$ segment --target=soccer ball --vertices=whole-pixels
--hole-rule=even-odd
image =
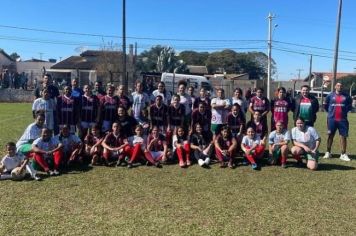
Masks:
[[[26,175],[26,171],[24,167],[21,172],[21,168],[19,167],[17,167],[15,168],[11,171],[11,174],[12,180],[16,180],[16,181],[24,179],[25,175]]]

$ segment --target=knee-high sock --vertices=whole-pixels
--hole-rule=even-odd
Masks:
[[[138,143],[134,145],[133,149],[131,154],[130,163],[132,163],[138,158],[141,153],[141,144]]]
[[[188,143],[184,144],[184,149],[186,157],[186,161],[190,161],[190,145],[191,144]]]
[[[61,163],[62,157],[62,152],[59,150],[53,153],[54,163],[54,169],[57,170],[59,169]]]
[[[176,149],[176,152],[180,163],[183,162],[184,162],[183,155],[183,151],[184,153],[183,147],[180,147]]]
[[[49,172],[49,167],[47,163],[44,159],[42,154],[36,153],[34,153],[34,158],[36,162],[40,165],[43,170],[47,172],[48,170]]]
[[[224,156],[221,151],[217,148],[215,148],[216,154],[217,157],[220,162],[223,162],[224,160]]]
[[[154,165],[156,163],[152,156],[152,155],[149,151],[145,151],[144,154],[145,157],[147,161],[148,161],[152,164]]]

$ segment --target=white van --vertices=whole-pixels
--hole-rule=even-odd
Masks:
[[[162,73],[161,80],[161,81],[165,83],[165,87],[167,91],[169,91],[172,93],[176,93],[178,88],[178,84],[180,81],[184,81],[187,83],[187,87],[192,86],[194,87],[194,92],[196,96],[199,96],[199,90],[202,88],[206,88],[204,89],[212,94],[213,92],[213,88],[210,81],[205,77],[201,76],[185,74],[184,74]],[[173,86],[174,84],[174,88],[173,90]]]

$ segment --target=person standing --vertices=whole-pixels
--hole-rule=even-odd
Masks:
[[[296,97],[295,100],[295,107],[293,117],[295,122],[298,117],[304,118],[302,119],[305,121],[305,125],[312,126],[314,126],[317,117],[316,114],[318,112],[319,108],[319,104],[318,100],[314,96],[309,93],[310,87],[307,85],[303,85],[301,88],[301,94]]]
[[[327,96],[325,100],[324,107],[328,113],[327,118],[328,135],[327,146],[327,150],[323,158],[327,159],[331,157],[331,149],[336,131],[337,130],[339,131],[341,147],[341,151],[340,160],[347,161],[351,161],[351,160],[346,153],[348,132],[349,130],[349,123],[347,118],[347,114],[352,108],[352,100],[350,96],[346,93],[342,91],[342,82],[337,82],[335,86],[335,91]]]

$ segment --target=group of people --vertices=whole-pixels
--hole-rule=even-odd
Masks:
[[[32,111],[35,121],[29,125],[16,144],[11,142],[6,145],[7,154],[1,162],[0,168],[1,178],[11,178],[13,169],[17,168],[14,175],[27,171],[35,179],[40,179],[35,170],[46,171],[50,176],[57,175],[73,165],[81,164],[134,167],[137,162],[161,168],[163,164],[177,162],[180,167],[185,168],[195,163],[208,169],[212,161],[218,162],[220,166],[234,168],[237,163],[237,157],[243,157],[243,162],[251,165],[252,169],[260,169],[259,161],[265,156],[265,149],[269,149],[268,162],[273,165],[280,165],[285,168],[289,154],[297,160],[298,166],[304,166],[303,157],[308,168],[315,171],[318,167],[319,149],[321,138],[314,126],[319,108],[319,101],[310,94],[308,85],[301,86],[301,94],[294,98],[286,95],[286,88],[280,87],[276,92],[276,97],[270,101],[263,95],[263,88],[258,88],[255,95],[247,100],[243,96],[242,90],[237,87],[232,98],[226,98],[222,88],[216,89],[216,97],[210,98],[204,88],[200,89],[199,96],[194,96],[194,87],[188,87],[184,80],[179,83],[177,93],[173,94],[166,90],[164,82],[159,82],[156,89],[150,94],[143,92],[143,84],[139,81],[135,82],[134,93],[127,95],[122,85],[116,87],[109,83],[104,91],[100,82],[96,82],[93,90],[88,84],[81,89],[76,79],[71,80],[71,86],[65,86],[62,95],[52,83],[50,75],[43,77],[43,84],[35,90],[35,99],[32,106]],[[346,152],[347,139],[349,126],[346,115],[351,109],[351,97],[342,92],[342,85],[339,81],[335,87],[335,91],[326,98],[325,108],[328,112],[327,124],[328,132],[327,151],[324,158],[331,158],[331,148],[335,132],[339,130],[342,146],[340,160],[351,161]],[[295,127],[288,131],[288,112],[293,112]],[[271,120],[269,128],[267,116],[271,111]]]

